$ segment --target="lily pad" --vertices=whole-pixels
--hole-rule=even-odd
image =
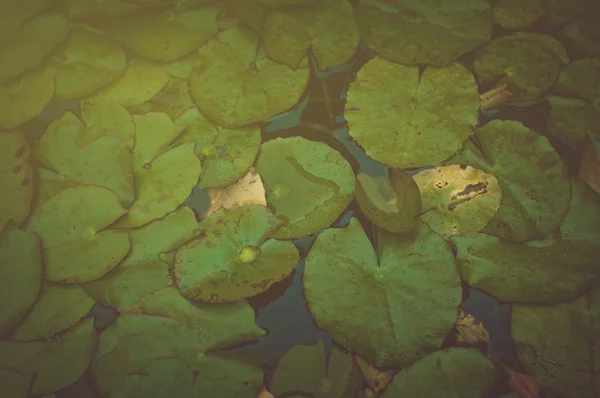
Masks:
[[[323,341],[321,339],[316,345],[295,345],[280,359],[270,384],[270,390],[276,397],[287,396],[292,396],[294,392],[302,396],[301,394],[317,398],[346,398],[353,392],[357,393],[362,384],[362,380],[358,371],[354,366],[350,355],[334,346],[327,362]]]
[[[483,84],[499,81],[504,84],[510,84],[511,102],[522,102],[539,100],[552,89],[558,78],[563,64],[568,62],[566,51],[560,42],[548,35],[521,32],[497,38],[478,51],[473,64],[473,69],[478,81]]]
[[[412,230],[419,221],[421,210],[421,195],[418,186],[409,174],[401,169],[390,169],[388,175],[378,176],[372,176],[366,173],[359,173],[356,178],[356,200],[365,216],[376,225],[391,232],[402,233]]]
[[[98,99],[94,100],[83,100],[80,104],[80,108],[81,116],[87,128],[92,129],[108,130],[113,135],[118,138],[130,148],[134,147],[134,137],[136,126],[132,117],[126,109],[116,101],[109,99]]]
[[[494,364],[483,355],[479,350],[471,348],[450,348],[433,352],[417,362],[407,369],[403,369],[395,376],[391,385],[380,398],[390,398],[402,396],[440,398],[485,398],[493,388],[497,377]]]
[[[556,86],[556,91],[565,91],[574,94],[591,103],[596,110],[600,111],[600,88],[595,84],[590,84],[590,81],[597,81],[600,77],[600,59],[592,58],[575,60],[564,67],[561,72],[559,80]]]
[[[90,310],[95,303],[93,299],[89,296],[81,286],[75,285],[51,285],[43,291],[32,310],[14,330],[9,335],[8,340],[22,342],[47,339],[64,332],[76,325]]]
[[[493,3],[493,16],[494,22],[506,29],[522,29],[529,26],[541,18],[545,16],[545,11],[542,5],[542,0],[498,0]]]
[[[199,227],[202,231],[200,235],[177,250],[173,271],[179,290],[187,299],[213,303],[239,301],[265,291],[274,283],[278,282],[291,274],[299,260],[299,253],[291,241],[280,241],[270,238],[282,223],[263,206],[246,205],[216,212],[201,223]]]
[[[5,7],[0,15],[0,38],[6,37],[18,30],[29,20],[36,15],[53,4],[55,0],[28,0],[30,1],[16,2],[12,3],[10,7]]]
[[[418,68],[399,65],[388,62],[380,58],[375,58],[368,62],[358,73],[356,80],[351,84],[348,92],[344,116],[348,122],[349,133],[370,157],[389,166],[399,168],[413,168],[436,164],[449,157],[460,148],[462,143],[471,134],[470,126],[478,124],[479,96],[474,78],[467,69],[457,64],[441,69],[427,68],[420,77]]]
[[[237,344],[249,343],[263,337],[265,332],[256,326],[253,309],[245,302],[198,306],[193,305],[183,298],[175,288],[166,288],[148,296],[139,303],[124,310],[114,324],[100,335],[100,347],[91,368],[94,384],[101,395],[122,398],[135,396],[162,397],[168,396],[198,398],[214,395],[223,398],[254,398],[262,385],[263,372],[261,367],[238,359],[221,357],[217,350]]]
[[[236,181],[245,175],[252,165],[259,150],[261,142],[260,125],[254,124],[236,128],[223,128],[216,125],[194,107],[188,111],[174,123],[186,126],[182,133],[178,136],[172,145],[178,145],[182,143],[195,143],[196,156],[202,161],[203,171],[199,184],[199,188],[218,187],[224,187]]]
[[[234,183],[222,188],[211,188],[207,189],[210,202],[208,208],[202,216],[207,217],[218,211],[244,205],[256,205],[267,206],[264,186],[260,177],[252,167],[246,175]]]
[[[583,151],[581,155],[581,161],[577,177],[584,181],[596,192],[600,193],[600,141],[595,142],[591,139],[588,139],[583,146]]]
[[[33,194],[33,171],[29,161],[29,145],[20,131],[10,131],[0,133],[0,146],[4,155],[0,159],[0,192],[3,192],[0,196],[0,232],[11,218],[16,225],[19,225],[26,219],[30,212]]]
[[[575,49],[593,57],[600,57],[600,46],[598,42],[598,37],[600,37],[600,30],[597,23],[600,13],[600,7],[594,2],[587,2],[588,7],[586,9],[584,15],[571,23],[565,26],[560,33],[563,40]]]
[[[7,129],[12,129],[38,116],[46,106],[53,98],[55,91],[55,85],[54,80],[55,74],[55,70],[53,66],[49,64],[36,69],[22,76],[17,80],[7,84],[0,86],[0,130]]]
[[[100,130],[94,131],[88,130],[78,118],[70,112],[67,112],[50,124],[47,130],[34,149],[36,158],[47,168],[59,173],[67,179],[80,184],[96,185],[108,188],[115,192],[124,206],[129,206],[134,198],[134,191],[131,161],[131,153],[127,145],[107,130]]]
[[[481,170],[496,177],[502,190],[502,202],[493,219],[480,231],[516,242],[524,242],[540,238],[555,231],[562,221],[569,207],[570,193],[570,182],[566,166],[559,154],[554,149],[547,138],[529,129],[519,122],[513,121],[494,120],[481,127],[475,128],[475,133],[481,145],[481,151],[470,141],[465,144],[463,149],[456,157],[449,159],[448,164],[464,164]]]
[[[572,184],[573,194],[569,210],[560,228],[562,236],[560,242],[547,246],[539,247],[514,243],[484,234],[469,234],[450,238],[456,247],[459,267],[463,279],[471,286],[484,291],[503,301],[551,304],[576,298],[600,280],[600,270],[598,266],[598,253],[600,249],[600,196],[582,181],[574,180]]]
[[[600,331],[597,322],[598,309],[596,306],[600,305],[600,297],[597,287],[575,301],[548,306],[546,305],[516,304],[512,306],[511,325],[511,333],[517,350],[517,354],[527,373],[531,374],[537,382],[542,396],[550,398],[559,398],[593,397],[599,385],[595,373],[598,367],[596,361],[598,350],[596,346],[597,338]]]
[[[140,58],[134,58],[129,60],[128,66],[124,74],[117,80],[89,97],[94,100],[106,98],[116,101],[127,108],[137,106],[142,104],[154,97],[167,83],[169,79],[169,75],[164,69],[163,65],[157,62]]]
[[[12,369],[0,369],[0,388],[8,397],[15,398],[27,398],[32,385],[35,379],[36,375],[32,372],[24,374]]]
[[[88,185],[80,185],[62,191],[47,200],[35,213],[28,229],[38,234],[42,238],[45,269],[44,277],[49,281],[67,283],[79,283],[93,280],[105,274],[117,265],[130,250],[129,236],[126,231],[104,229],[127,211],[121,206],[115,193],[106,188]]]
[[[0,72],[0,85],[4,85],[9,82],[13,81],[25,73],[38,67],[42,60],[60,43],[66,38],[69,32],[70,28],[64,17],[58,13],[45,13],[37,16],[30,20],[17,31],[6,37],[0,38],[0,65],[2,65]]]
[[[190,88],[193,99],[201,111],[220,126],[233,128],[262,121],[292,108],[299,100],[304,91],[309,79],[309,69],[305,67],[294,70],[286,65],[277,63],[269,59],[260,45],[260,38],[250,29],[237,26],[221,32],[199,49],[190,77]]]
[[[130,232],[131,242],[131,250],[128,256],[116,267],[100,279],[82,285],[100,304],[121,311],[126,307],[137,302],[143,297],[173,284],[166,259],[166,253],[181,245],[196,235],[198,226],[192,210],[182,207],[177,211],[151,223]]]
[[[542,0],[543,6],[546,13],[546,18],[551,25],[554,26],[564,25],[565,23],[576,19],[583,15],[586,11],[586,9],[590,3],[586,0]]]
[[[422,222],[411,234],[400,236],[378,231],[378,246],[376,254],[358,220],[354,217],[346,228],[325,230],[316,239],[307,256],[304,276],[305,292],[308,307],[318,327],[331,333],[335,341],[357,353],[378,368],[406,367],[439,347],[453,327],[462,294],[462,289],[451,249],[442,238]]]
[[[124,74],[127,68],[127,61],[125,53],[121,47],[107,37],[103,32],[95,30],[83,24],[79,24],[74,26],[64,47],[53,59],[56,70],[55,82],[56,86],[56,98],[65,100],[76,99],[90,95],[97,90],[115,80]]]
[[[550,119],[554,127],[564,136],[576,144],[582,144],[588,134],[600,140],[600,109],[596,109],[587,101],[580,99],[567,98],[556,96],[549,96],[547,101],[551,104]]]
[[[473,51],[489,41],[492,33],[493,23],[490,3],[486,1],[470,0],[461,1],[459,5],[455,0],[444,0],[432,2],[417,2],[406,0],[396,0],[392,2],[368,0],[360,3],[356,10],[356,19],[367,46],[383,58],[392,62],[407,65],[429,64],[437,68],[449,67],[458,56]]]
[[[113,38],[143,57],[152,60],[172,62],[191,53],[199,48],[218,32],[217,17],[220,11],[219,7],[211,4],[195,9],[177,9],[161,7],[150,8],[108,19],[100,25]]]
[[[345,63],[354,55],[359,43],[360,33],[354,18],[353,8],[351,4],[343,0],[326,0],[315,4],[284,7],[274,9],[269,13],[265,23],[264,43],[265,49],[270,58],[295,69],[306,55],[309,47],[315,56],[319,69],[324,70],[336,65],[341,65]]]
[[[93,326],[93,318],[88,318],[71,329],[52,340],[42,341],[22,342],[0,341],[0,368],[12,368],[22,373],[34,372],[36,376],[30,394],[37,395],[51,393],[64,388],[70,385],[80,378],[87,369],[93,359],[97,346],[98,336]]]
[[[274,139],[263,144],[255,166],[262,179],[267,193],[267,203],[271,211],[285,224],[272,236],[279,239],[288,239],[299,238],[316,232],[331,225],[342,213],[353,199],[355,186],[353,170],[350,165],[339,153],[324,143],[310,141],[300,137]]]
[[[0,308],[0,335],[3,335],[19,323],[33,305],[41,288],[43,270],[42,266],[41,245],[39,239],[35,234],[20,230],[14,224],[9,222],[0,233],[0,299],[3,304]]]
[[[433,230],[443,236],[447,236],[477,232],[484,228],[494,216],[500,206],[502,195],[502,191],[495,176],[469,166],[451,165],[427,169],[416,174],[413,179],[419,187],[423,203],[423,209],[425,213],[421,217]]]

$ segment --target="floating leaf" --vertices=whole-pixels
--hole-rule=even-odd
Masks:
[[[438,68],[449,67],[458,56],[473,51],[489,41],[492,33],[493,23],[490,3],[476,0],[464,0],[458,6],[455,0],[443,0],[434,2],[384,1],[368,0],[356,7],[356,19],[366,44],[381,57],[389,61],[406,65],[428,64]]]
[[[26,342],[27,341],[49,339],[56,335],[64,332],[68,329],[76,325],[90,310],[95,303],[93,299],[89,296],[81,286],[75,285],[50,285],[41,294],[33,309],[11,333],[9,337],[10,341]]]
[[[598,28],[597,21],[600,14],[600,7],[594,2],[587,2],[587,9],[582,17],[565,26],[560,33],[563,40],[575,49],[590,56],[596,57],[600,57],[600,46],[598,43],[598,36],[600,32]]]
[[[586,100],[592,104],[596,110],[600,111],[600,89],[594,84],[590,84],[590,81],[595,81],[600,78],[600,59],[592,58],[587,58],[574,61],[565,66],[562,70],[556,86],[556,91],[565,91],[573,94]]]
[[[517,242],[524,242],[542,237],[556,230],[568,209],[570,197],[570,183],[566,166],[559,154],[555,151],[547,138],[529,129],[519,122],[514,121],[494,120],[481,127],[475,128],[475,133],[481,145],[481,151],[470,141],[466,142],[461,152],[446,162],[450,164],[458,164],[471,166],[495,177],[502,191],[502,201],[500,207],[492,219],[481,231],[505,239]]]
[[[539,247],[514,243],[485,234],[469,234],[450,238],[456,247],[459,266],[462,277],[470,286],[487,292],[502,301],[540,303],[553,303],[574,299],[595,284],[600,278],[597,253],[600,249],[600,197],[582,181],[573,180],[573,195],[569,210],[560,228],[562,237],[560,242],[547,246]]]
[[[43,341],[22,342],[0,341],[0,368],[12,368],[22,373],[35,372],[36,376],[30,394],[35,395],[51,393],[64,388],[70,385],[80,378],[87,369],[93,359],[97,346],[98,337],[93,326],[93,318],[89,318],[53,340]]]
[[[493,16],[494,22],[507,29],[522,29],[529,26],[545,15],[544,9],[542,5],[542,0],[498,0],[493,3]]]
[[[576,144],[582,144],[588,135],[595,138],[600,139],[600,109],[596,109],[587,101],[580,99],[567,98],[556,96],[549,96],[547,101],[551,104],[550,119],[554,127],[564,136]]]
[[[451,165],[428,169],[415,174],[414,179],[420,190],[423,203],[422,207],[425,213],[421,217],[433,230],[444,236],[476,232],[482,229],[494,216],[500,205],[502,197],[502,191],[495,176],[469,166]]]
[[[351,166],[339,153],[324,143],[310,141],[300,137],[280,138],[264,143],[256,163],[256,169],[262,178],[267,194],[267,204],[277,217],[284,221],[284,225],[272,236],[282,239],[299,238],[316,232],[331,225],[342,213],[354,198],[354,175]]]
[[[17,325],[32,307],[40,291],[43,271],[42,266],[41,245],[39,239],[35,234],[19,230],[14,224],[9,222],[0,232],[0,300],[3,304],[0,308],[0,336],[4,334]]]
[[[489,341],[490,337],[488,332],[485,328],[482,323],[477,321],[471,314],[465,314],[464,310],[460,306],[455,326],[455,334],[452,343],[459,346],[473,346],[482,343],[486,346],[489,346]]]
[[[173,213],[130,232],[131,242],[131,250],[128,256],[116,267],[100,279],[84,284],[83,287],[102,305],[122,311],[124,307],[131,305],[139,301],[143,297],[173,284],[169,271],[169,265],[165,260],[165,254],[187,241],[196,235],[198,226],[192,210],[183,207]]]
[[[57,45],[65,39],[69,32],[69,25],[62,15],[58,13],[47,13],[38,15],[29,21],[18,30],[6,37],[0,38],[0,65],[2,65],[0,72],[0,85],[4,85],[9,82],[13,81],[25,73],[38,67],[40,63],[52,50]]]
[[[495,367],[479,350],[471,348],[448,348],[431,353],[407,369],[402,370],[395,376],[391,385],[380,398],[390,398],[404,396],[416,397],[473,398],[485,398],[494,385],[496,376]]]
[[[18,30],[30,19],[41,11],[47,8],[53,4],[55,0],[30,0],[28,1],[16,2],[12,3],[10,7],[4,7],[3,11],[0,15],[0,38],[6,37]]]
[[[18,226],[26,219],[30,212],[33,194],[33,171],[29,161],[29,145],[20,131],[10,131],[0,133],[0,143],[4,156],[0,157],[0,192],[3,192],[0,196],[0,232],[10,219]]]
[[[136,305],[126,308],[114,324],[100,335],[100,346],[91,369],[94,384],[101,395],[116,397],[147,396],[200,397],[213,395],[223,398],[254,398],[262,386],[263,372],[260,366],[233,358],[222,357],[216,350],[238,344],[242,344],[257,340],[266,333],[255,325],[253,309],[245,302],[212,305],[194,306],[182,297],[175,288],[166,288],[148,296]]]
[[[348,91],[345,112],[350,134],[369,156],[378,161],[395,168],[413,168],[436,164],[449,157],[460,148],[461,144],[470,135],[470,126],[477,124],[479,108],[479,96],[474,78],[467,69],[457,64],[441,69],[427,68],[420,77],[418,68],[399,65],[375,58],[362,67]],[[419,148],[418,152],[410,148]]]
[[[331,333],[335,341],[357,353],[378,368],[405,367],[437,348],[451,329],[456,319],[456,309],[461,299],[462,292],[460,280],[456,271],[452,251],[445,241],[422,222],[412,233],[403,236],[388,234],[378,230],[378,257],[357,219],[353,218],[348,227],[327,229],[318,236],[307,256],[304,276],[305,294],[309,309],[318,327]]]
[[[257,205],[266,206],[265,191],[260,175],[259,176],[252,167],[246,175],[236,182],[226,187],[220,188],[209,188],[208,193],[210,200],[209,208],[202,216],[207,217],[218,211],[244,205]]]
[[[293,392],[301,392],[316,398],[340,398],[347,397],[353,391],[357,391],[362,383],[357,371],[354,367],[350,355],[334,346],[327,362],[322,339],[316,345],[295,345],[280,359],[271,381],[270,388],[275,396],[293,396]]]
[[[190,77],[190,88],[193,99],[201,111],[220,126],[233,128],[262,121],[292,108],[299,100],[304,91],[309,79],[309,68],[303,67],[295,70],[270,60],[259,45],[259,37],[249,29],[240,27],[232,27],[208,41],[198,52]]]
[[[12,129],[38,116],[53,97],[55,92],[55,86],[54,82],[55,70],[53,66],[49,65],[45,65],[30,72],[22,76],[17,80],[7,84],[0,86],[0,130],[5,129]]]
[[[45,268],[44,278],[52,282],[77,283],[91,281],[105,274],[117,265],[130,249],[129,237],[127,231],[103,230],[126,212],[120,205],[117,195],[108,189],[96,186],[81,185],[61,191],[50,198],[36,211],[28,228],[42,237]]]
[[[372,390],[377,393],[381,391],[386,389],[392,380],[396,372],[395,370],[382,371],[371,364],[359,355],[355,354],[354,356],[356,364],[358,367],[365,381]]]
[[[12,369],[0,369],[0,388],[7,397],[14,398],[26,398],[29,396],[29,392],[34,381],[36,374],[31,372],[24,374]]]
[[[593,141],[588,139],[584,145],[578,176],[582,180],[586,182],[594,191],[600,193],[600,145],[595,145]]]
[[[280,241],[270,238],[281,224],[265,207],[246,205],[216,212],[200,224],[201,233],[199,237],[187,243],[177,250],[173,269],[178,288],[187,299],[213,303],[237,301],[265,291],[274,283],[278,282],[291,274],[299,260],[298,252],[293,243],[289,241]]]
[[[80,110],[83,121],[88,129],[93,129],[108,130],[111,134],[118,138],[130,148],[134,146],[134,136],[136,127],[132,117],[126,109],[116,101],[109,99],[98,99],[94,100],[83,100],[80,104]]]

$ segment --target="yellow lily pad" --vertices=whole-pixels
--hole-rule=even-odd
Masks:
[[[4,334],[15,326],[23,318],[33,305],[41,288],[42,276],[42,264],[41,247],[39,239],[35,234],[19,230],[14,224],[8,223],[0,233],[0,303],[0,336]]]
[[[19,30],[7,37],[0,39],[0,64],[2,67],[0,70],[0,84],[5,84],[16,79],[28,71],[35,69],[45,57],[51,52],[54,47],[60,43],[66,38],[69,31],[69,25],[62,15],[55,13],[41,14],[30,21]]]
[[[74,283],[88,282],[104,275],[118,264],[130,250],[129,232],[116,230],[105,230],[105,228],[127,212],[119,203],[118,197],[112,190],[98,186],[80,185],[59,192],[44,203],[38,210],[29,225],[29,229],[42,237],[45,266],[45,279],[53,282]]]
[[[174,61],[191,53],[198,48],[218,32],[217,17],[221,9],[213,4],[190,10],[180,10],[169,8],[157,8],[145,10],[130,14],[108,19],[103,23],[103,27],[110,36],[143,57],[154,60],[169,62]]]
[[[127,66],[127,60],[124,50],[117,44],[111,40],[102,32],[80,24],[74,27],[64,49],[53,58],[56,69],[55,81],[56,85],[56,98],[65,100],[76,99],[90,95],[99,89],[115,80],[125,73]]]
[[[244,205],[255,205],[266,206],[265,188],[260,177],[252,167],[246,175],[234,183],[222,188],[208,188],[208,194],[210,199],[210,203],[209,207],[203,216],[208,217],[212,214],[218,211]]]
[[[53,98],[55,91],[55,85],[54,81],[55,73],[55,68],[50,65],[46,65],[30,72],[24,75],[18,80],[0,87],[0,130],[5,129],[12,129],[32,119],[38,115]]]
[[[50,124],[46,133],[35,148],[36,157],[48,168],[53,170],[71,180],[84,184],[96,185],[109,188],[116,193],[124,206],[128,206],[134,199],[131,159],[131,154],[127,145],[109,131],[96,131],[97,134],[87,129],[79,119],[68,111],[59,119]]]
[[[0,342],[0,368],[13,368],[21,373],[35,372],[36,376],[30,394],[35,395],[51,393],[69,386],[81,377],[92,361],[97,348],[98,336],[93,326],[93,318],[89,318],[72,329],[54,339],[45,341],[22,342],[4,341]]]
[[[135,58],[130,60],[124,75],[113,83],[102,89],[90,98],[95,100],[107,98],[115,100],[126,108],[140,105],[154,97],[168,82],[169,76],[160,63],[140,58]]]
[[[18,226],[26,219],[30,212],[33,194],[33,171],[29,161],[29,154],[30,150],[29,145],[20,131],[12,131],[0,134],[0,146],[3,154],[0,158],[0,192],[3,192],[0,196],[0,232],[10,218]]]

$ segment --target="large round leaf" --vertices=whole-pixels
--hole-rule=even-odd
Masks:
[[[294,70],[287,66],[270,60],[259,45],[259,37],[248,28],[233,27],[220,33],[199,49],[190,77],[190,89],[194,100],[202,112],[219,125],[232,128],[262,121],[292,108],[299,100],[304,91],[309,78],[309,70],[305,67]]]
[[[199,300],[205,302],[225,302],[238,301],[265,291],[273,284],[290,275],[299,260],[298,252],[293,243],[289,241],[280,241],[270,238],[282,223],[263,206],[246,205],[216,212],[200,224],[202,231],[199,237],[187,243],[177,251],[174,266],[174,275],[179,289],[184,296],[192,300]]]
[[[365,358],[376,367],[405,367],[437,348],[455,323],[457,310],[462,294],[461,283],[457,273],[452,251],[445,241],[422,222],[413,233],[405,235],[378,233],[378,256],[374,251],[358,220],[353,218],[347,228],[325,230],[317,238],[307,256],[304,278],[306,297],[309,309],[319,327],[330,332],[336,341]]]
[[[316,232],[331,225],[342,213],[353,199],[355,186],[353,170],[350,165],[339,153],[324,143],[310,141],[300,137],[274,139],[263,144],[255,167],[262,179],[267,193],[267,203],[276,216],[284,221],[284,225],[273,235],[277,238],[299,238]]]
[[[471,134],[470,126],[478,123],[479,97],[475,80],[467,69],[457,64],[441,69],[427,68],[420,77],[418,68],[399,65],[388,62],[380,58],[370,60],[359,72],[356,79],[350,86],[347,96],[345,112],[350,134],[370,157],[390,166],[398,168],[410,168],[436,164],[446,159],[459,149],[462,143]]]
[[[117,265],[118,263],[130,251],[130,241],[127,231],[107,230],[104,229],[127,211],[119,203],[117,195],[109,189],[90,185],[81,185],[61,191],[52,197],[36,210],[28,228],[42,237],[45,268],[44,278],[56,282],[79,283],[93,280],[105,274]]]

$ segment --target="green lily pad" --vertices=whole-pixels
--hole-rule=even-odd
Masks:
[[[288,239],[299,238],[316,232],[331,225],[342,213],[353,199],[355,186],[353,170],[350,165],[339,153],[324,143],[310,141],[300,137],[274,139],[263,144],[255,166],[263,181],[267,195],[267,202],[270,209],[285,224],[272,236],[279,239]]]
[[[276,396],[290,396],[295,392],[301,392],[316,398],[347,398],[351,392],[357,393],[362,385],[362,379],[358,370],[353,364],[351,356],[347,353],[334,346],[331,352],[328,363],[326,359],[323,341],[321,340],[315,345],[295,345],[280,359],[270,384],[270,391]]]
[[[582,17],[565,26],[560,33],[562,39],[575,49],[593,57],[600,57],[600,46],[598,42],[600,35],[600,29],[597,23],[600,13],[600,7],[594,2],[589,2],[585,5],[588,5]]]
[[[516,304],[512,306],[511,325],[511,333],[517,350],[517,354],[527,373],[531,374],[539,385],[541,396],[552,398],[567,398],[594,397],[599,385],[595,372],[599,369],[596,361],[598,350],[597,346],[599,327],[597,322],[598,310],[596,306],[600,304],[600,296],[597,287],[575,301],[548,306],[546,305]]]
[[[422,222],[412,233],[403,236],[390,234],[378,230],[378,256],[357,219],[353,218],[346,228],[326,230],[319,235],[307,255],[304,277],[305,289],[304,295],[317,326],[331,333],[335,341],[357,353],[378,368],[406,367],[439,347],[455,324],[457,309],[463,294],[452,251],[443,239]]]
[[[266,21],[271,9],[271,7],[262,4],[257,0],[247,0],[242,2],[235,0],[223,0],[223,6],[225,13],[242,22],[258,32],[261,37],[264,36]]]
[[[63,0],[62,3],[64,11],[70,20],[93,20],[100,17],[126,15],[131,12],[134,12],[141,7],[137,2],[132,2],[120,0]]]
[[[169,79],[169,74],[164,70],[164,66],[157,62],[140,58],[134,58],[129,60],[128,66],[124,74],[116,81],[101,89],[89,98],[94,100],[107,98],[116,101],[127,108],[141,105],[155,96],[167,83]]]
[[[171,62],[164,65],[164,69],[173,77],[184,79],[188,79],[191,73],[192,68],[196,53],[193,53],[184,57]]]
[[[35,185],[36,192],[33,197],[31,209],[33,214],[34,213],[39,210],[40,206],[57,193],[66,189],[75,187],[79,185],[79,182],[68,179],[64,176],[47,169],[40,167],[35,167],[34,174],[36,184]],[[27,229],[28,225],[27,221],[23,226]],[[29,223],[32,219],[28,219]]]
[[[598,270],[598,253],[600,249],[600,196],[581,180],[572,180],[573,195],[569,210],[560,228],[562,237],[559,242],[548,246],[539,247],[514,243],[484,234],[470,234],[451,238],[457,249],[457,258],[462,278],[471,286],[489,293],[502,301],[552,304],[560,301],[573,300],[600,280],[600,270]]]
[[[134,137],[136,126],[132,117],[126,109],[116,101],[109,99],[97,99],[95,100],[83,100],[80,104],[80,110],[83,121],[88,129],[108,130],[113,135],[118,138],[130,148],[134,147]]]
[[[269,59],[260,45],[260,38],[250,29],[237,26],[221,32],[199,49],[190,77],[190,88],[192,96],[199,109],[217,124],[224,127],[233,128],[259,122],[292,108],[299,100],[304,91],[309,79],[309,69],[305,67],[294,70],[286,65],[277,63]]]
[[[435,231],[443,236],[447,236],[477,232],[484,228],[494,216],[500,206],[502,198],[502,191],[495,176],[469,166],[451,165],[428,169],[415,174],[414,179],[420,190],[423,203],[422,208],[427,212],[420,217],[425,222]]]
[[[53,98],[55,91],[55,85],[54,81],[55,73],[55,68],[50,64],[46,64],[22,76],[17,80],[7,84],[0,86],[0,130],[7,129],[12,129],[38,116],[46,106]]]
[[[55,0],[28,0],[30,1],[16,2],[12,3],[10,7],[5,7],[0,15],[0,38],[5,38],[19,29],[29,20],[36,15],[53,4]]]
[[[361,210],[368,219],[376,225],[391,232],[402,233],[412,230],[419,221],[421,210],[421,196],[418,186],[409,174],[401,169],[391,169],[387,176],[374,176],[364,173],[359,173],[356,178],[356,199]]]
[[[88,130],[78,118],[70,112],[67,112],[50,124],[47,130],[34,149],[36,158],[47,168],[59,173],[67,179],[81,184],[96,185],[108,188],[115,192],[124,206],[129,206],[134,198],[134,191],[131,161],[131,153],[127,145],[107,130],[100,130],[94,131]]]
[[[592,58],[575,60],[564,67],[561,72],[559,80],[556,86],[556,91],[566,91],[577,95],[591,103],[596,110],[600,111],[600,88],[595,84],[590,84],[591,81],[597,81],[600,77],[600,59]]]
[[[19,323],[31,308],[36,300],[41,287],[43,270],[42,266],[41,245],[39,239],[35,234],[20,230],[10,221],[0,232],[0,300],[3,304],[0,308],[0,335],[3,335]]]
[[[546,18],[551,26],[556,26],[563,25],[567,22],[574,20],[584,14],[590,2],[586,0],[542,0],[543,6],[546,14]]]
[[[0,85],[4,85],[9,82],[13,81],[25,73],[38,67],[42,60],[60,43],[66,38],[69,32],[70,28],[64,17],[58,13],[46,13],[36,16],[11,35],[0,39],[0,65],[2,65],[0,72]]]
[[[402,370],[394,376],[392,383],[381,396],[381,398],[393,398],[402,396],[440,398],[486,398],[496,383],[496,373],[494,364],[478,350],[473,348],[450,348],[433,352],[415,363],[411,367]]]
[[[25,398],[29,397],[29,392],[36,376],[34,372],[24,374],[12,369],[0,369],[0,388],[7,397],[16,398]]]
[[[316,2],[316,0],[258,0],[259,3],[270,7],[282,7],[289,6],[307,4],[305,5],[317,3]]]
[[[457,64],[441,69],[426,68],[420,78],[418,68],[399,65],[388,62],[380,58],[375,58],[368,62],[358,73],[357,77],[348,90],[345,112],[350,134],[369,156],[378,161],[395,168],[415,168],[438,163],[449,157],[460,148],[462,143],[471,134],[470,126],[478,124],[479,96],[474,78],[467,69]]]
[[[29,155],[30,149],[28,144],[21,132],[17,131],[0,132],[0,146],[4,155],[0,159],[0,192],[3,192],[0,196],[0,232],[11,218],[16,225],[19,225],[26,219],[30,212],[33,195],[33,171],[29,161]]]
[[[97,346],[98,336],[93,326],[93,318],[88,318],[77,325],[73,328],[51,340],[26,342],[0,341],[0,368],[12,368],[23,374],[35,372],[36,376],[30,394],[34,395],[47,394],[64,388],[70,385],[80,378],[87,369],[93,359]]]
[[[56,69],[55,83],[56,87],[56,98],[65,100],[76,99],[90,95],[97,90],[115,80],[124,74],[127,68],[127,61],[125,53],[121,47],[107,37],[103,32],[95,30],[85,25],[80,24],[74,26],[64,48],[52,58]]]
[[[432,2],[392,1],[394,2],[368,0],[360,3],[356,8],[356,19],[367,46],[383,58],[392,62],[407,65],[429,64],[437,68],[449,67],[458,56],[475,50],[490,40],[493,26],[491,5],[488,1],[469,0],[461,1],[459,5],[455,0],[444,0]]]
[[[153,60],[171,62],[187,55],[198,49],[208,40],[218,32],[217,17],[220,7],[210,4],[199,8],[193,9],[153,8],[110,18],[101,24],[104,30],[113,38],[143,57]]]
[[[292,241],[280,241],[270,238],[282,223],[263,206],[254,206],[246,205],[216,212],[200,224],[201,235],[177,250],[173,271],[180,292],[189,299],[212,303],[239,301],[265,291],[274,283],[278,282],[291,274],[299,260],[299,254]]]
[[[464,164],[481,170],[496,177],[502,190],[502,202],[494,217],[481,232],[516,242],[525,242],[539,238],[556,231],[568,209],[570,197],[570,182],[567,169],[562,159],[549,142],[547,138],[529,129],[519,122],[513,121],[494,120],[481,127],[475,128],[475,133],[482,146],[481,153],[472,142],[466,142],[462,151],[455,157],[448,160],[447,164]]]
[[[347,62],[354,54],[359,44],[360,34],[358,27],[355,21],[352,5],[343,0],[326,0],[315,4],[284,7],[274,9],[269,13],[265,23],[264,45],[267,53],[273,60],[296,68],[306,55],[309,48],[314,53],[319,69],[324,70],[336,65],[341,65]]]
[[[9,335],[8,340],[22,342],[47,339],[64,332],[78,323],[90,310],[95,303],[93,299],[89,296],[81,286],[75,285],[50,285],[41,294],[32,310],[14,330]]]
[[[551,104],[550,119],[554,127],[559,130],[562,135],[579,144],[582,144],[588,135],[600,139],[600,109],[596,109],[587,101],[580,99],[567,98],[556,96],[549,96],[547,101]]]
[[[261,140],[260,127],[257,123],[238,128],[223,128],[216,125],[195,107],[184,113],[181,118],[174,120],[176,124],[186,126],[183,132],[178,136],[173,145],[192,142],[196,143],[195,149],[197,157],[202,161],[203,171],[199,184],[200,188],[217,187],[223,187],[233,183],[245,175],[252,165],[260,148]]]
[[[34,214],[28,228],[42,237],[45,268],[44,278],[52,282],[73,283],[88,282],[104,275],[118,264],[130,250],[129,232],[104,229],[127,211],[121,206],[115,193],[106,188],[88,185],[80,185],[62,191],[47,200]]]
[[[548,35],[521,32],[497,38],[478,51],[473,64],[473,69],[478,81],[483,84],[499,81],[510,85],[511,102],[519,102],[534,101],[540,99],[551,90],[559,77],[562,65],[568,62],[566,51],[560,42]]]
[[[495,23],[507,29],[522,29],[529,26],[541,18],[545,16],[545,11],[542,5],[542,0],[498,0],[493,3],[493,18]]]
[[[131,250],[128,256],[116,267],[101,278],[83,285],[86,290],[102,305],[122,311],[124,307],[131,305],[137,302],[143,297],[173,284],[169,271],[169,264],[165,260],[165,254],[197,235],[198,224],[191,209],[183,207],[175,212],[130,232],[131,242]]]
[[[183,298],[175,288],[166,288],[148,296],[139,303],[125,310],[112,326],[100,334],[100,347],[91,368],[94,384],[101,395],[122,398],[135,396],[162,397],[168,396],[198,398],[214,395],[223,398],[254,398],[262,385],[263,373],[261,367],[238,359],[221,357],[217,350],[237,344],[249,343],[263,337],[265,332],[256,326],[253,309],[245,302],[195,306]]]

